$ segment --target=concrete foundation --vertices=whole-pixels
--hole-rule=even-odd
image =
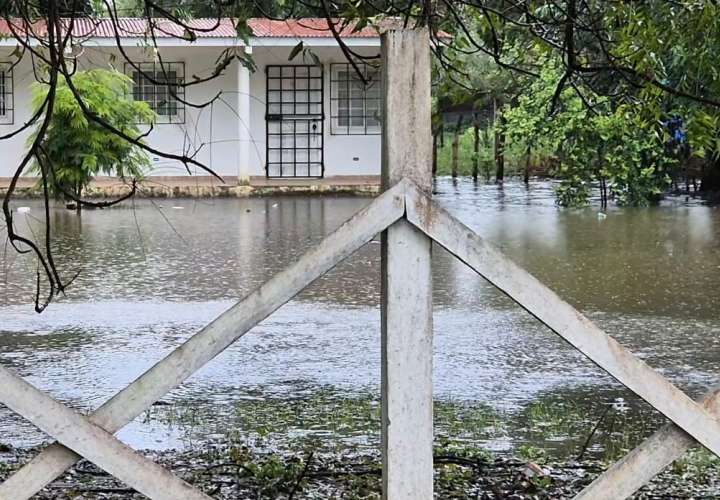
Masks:
[[[268,179],[264,177],[251,177],[241,180],[237,177],[225,177],[222,182],[216,178],[208,176],[174,176],[172,177],[148,177],[138,184],[137,196],[149,198],[171,198],[251,197],[255,196],[335,194],[367,196],[374,196],[379,192],[380,176],[333,176],[320,179]],[[128,182],[109,177],[98,177],[91,184],[84,196],[86,198],[116,198],[127,194],[130,189]],[[38,179],[24,176],[18,183],[16,193],[17,197],[40,197],[41,193],[37,186]],[[10,178],[0,178],[0,194],[6,194],[10,182]]]

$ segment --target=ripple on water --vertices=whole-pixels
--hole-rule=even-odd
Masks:
[[[253,288],[286,266],[367,202],[366,198],[277,198],[190,203],[186,210],[168,210],[140,200],[135,213],[127,208],[86,212],[80,232],[75,216],[59,209],[54,213],[59,260],[64,270],[83,268],[68,297],[37,316],[28,304],[33,292],[34,263],[11,254],[1,265],[8,279],[0,281],[0,352],[3,362],[61,400],[85,410],[95,408]],[[695,395],[717,379],[720,350],[720,323],[716,313],[720,304],[720,211],[701,204],[674,199],[657,208],[610,210],[606,219],[598,220],[597,209],[563,210],[554,205],[551,183],[497,186],[440,180],[436,189],[439,202],[586,313],[645,360]],[[243,399],[314,391],[329,386],[348,395],[379,391],[379,244],[369,244],[287,304],[166,398],[167,402],[191,408],[204,405],[221,415]],[[481,404],[519,416],[536,401],[550,395],[585,401],[591,393],[604,402],[626,395],[612,380],[441,249],[435,249],[435,389],[438,399]],[[133,446],[174,447],[182,444],[183,434],[176,426],[150,418],[139,418],[120,433]],[[20,419],[0,411],[0,440],[32,445],[44,437]]]

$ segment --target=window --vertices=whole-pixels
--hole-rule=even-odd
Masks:
[[[358,66],[366,81],[364,83],[356,70],[350,63],[331,64],[331,133],[338,135],[365,135],[380,134],[381,130],[380,119],[382,108],[381,74],[379,68],[367,64],[359,63]]]
[[[12,65],[9,63],[0,63],[0,124],[13,124],[14,120],[14,106],[13,83],[13,78]]]
[[[135,100],[147,102],[156,113],[158,123],[185,123],[185,105],[177,98],[184,99],[184,87],[177,85],[184,82],[184,63],[136,63],[132,65],[126,63],[126,71],[131,77],[133,81],[132,93]]]

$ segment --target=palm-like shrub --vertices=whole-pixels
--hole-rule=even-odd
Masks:
[[[37,160],[33,166],[34,173],[47,175],[49,191],[57,198],[78,201],[94,177],[99,174],[128,178],[140,179],[150,164],[148,156],[140,146],[129,141],[92,120],[88,119],[66,81],[62,80],[58,84],[50,124],[41,143],[42,147],[40,158],[44,160],[42,166]],[[130,137],[140,137],[139,124],[153,122],[155,114],[147,103],[133,100],[131,92],[132,79],[115,70],[94,69],[75,73],[71,80],[87,109],[105,122]],[[33,108],[37,110],[44,104],[48,90],[47,84],[35,83],[32,89]],[[79,212],[82,203],[76,203]],[[36,134],[29,140],[34,141]]]

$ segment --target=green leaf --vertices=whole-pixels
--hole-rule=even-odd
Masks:
[[[182,38],[186,40],[191,42],[195,42],[197,40],[197,36],[195,32],[187,28],[185,30]]]
[[[304,48],[304,44],[301,40],[291,51],[288,58],[288,61],[292,61],[303,49]]]
[[[253,36],[253,32],[251,28],[248,24],[248,20],[244,18],[238,19],[235,27],[237,35],[246,45],[249,45],[249,41],[251,36]]]

